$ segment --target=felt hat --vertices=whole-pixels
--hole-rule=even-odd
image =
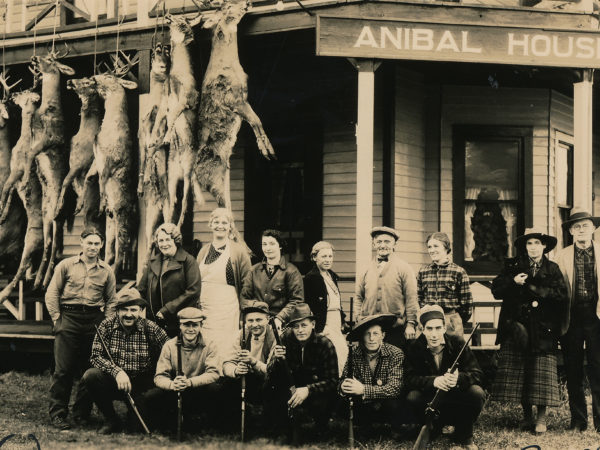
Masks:
[[[521,250],[525,250],[526,243],[528,239],[539,239],[546,247],[543,253],[547,253],[554,249],[557,243],[557,238],[544,233],[542,230],[535,228],[527,228],[522,236],[517,237],[514,242],[515,247]]]
[[[437,305],[426,305],[420,310],[419,321],[423,327],[429,321],[433,319],[441,319],[445,322],[445,315],[443,310],[441,306]]]
[[[147,303],[142,297],[140,293],[137,289],[133,288],[129,288],[121,290],[117,294],[116,305],[116,309],[137,305],[141,307],[146,307]]]
[[[395,229],[385,226],[379,226],[372,228],[372,229],[370,233],[371,237],[373,238],[380,234],[388,234],[394,237],[395,241],[399,240],[399,236]]]
[[[180,310],[177,314],[179,321],[179,323],[194,322],[199,322],[203,321],[206,317],[204,313],[200,309],[193,307],[187,307]]]
[[[300,303],[294,307],[286,325],[286,326],[290,327],[293,323],[307,318],[314,319],[314,316],[308,304],[304,303]]]
[[[242,314],[246,315],[247,314],[252,312],[256,312],[263,313],[269,315],[269,306],[266,302],[255,300],[247,301],[247,305],[242,310]]]
[[[568,229],[572,225],[577,222],[583,220],[591,220],[597,229],[600,225],[600,217],[593,216],[587,211],[577,210],[573,209],[571,213],[568,220],[564,221],[562,225],[564,229]]]
[[[396,316],[393,314],[376,314],[374,315],[367,316],[358,321],[348,335],[346,340],[353,341],[360,341],[365,331],[369,328],[374,325],[380,325],[383,331],[385,331],[391,327],[396,320]]]

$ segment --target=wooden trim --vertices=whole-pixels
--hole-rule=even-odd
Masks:
[[[396,96],[396,62],[389,63],[385,62],[380,72],[382,80],[375,87],[379,101],[382,102],[380,122],[381,120],[382,134],[383,171],[382,178],[382,200],[383,204],[382,213],[383,224],[393,228],[395,225],[395,130],[396,126],[395,122]]]
[[[60,4],[65,8],[76,14],[81,15],[86,21],[90,21],[91,20],[91,16],[89,14],[73,5],[67,1],[63,0],[61,0]]]
[[[25,31],[31,30],[33,28],[42,20],[55,8],[56,4],[52,3],[47,6],[36,16],[27,23],[25,27]]]

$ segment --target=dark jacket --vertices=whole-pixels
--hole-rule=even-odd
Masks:
[[[335,392],[339,375],[336,351],[332,343],[327,337],[317,334],[313,331],[304,348],[304,354],[302,358],[302,348],[292,331],[288,329],[282,336],[282,343],[286,348],[286,357],[296,387],[309,387],[309,395],[318,394],[330,394]],[[287,389],[286,382],[286,377],[282,360],[271,358],[268,363],[267,370],[267,387],[271,389]]]
[[[195,259],[182,248],[178,248],[174,256],[169,262],[165,272],[161,277],[162,255],[159,251],[153,252],[137,287],[140,292],[149,303],[147,310],[147,318],[154,321],[158,312],[162,313],[167,323],[167,330],[177,329],[177,311],[189,306],[196,306],[199,298],[201,287],[201,280],[199,267]]]
[[[508,259],[502,272],[492,282],[492,292],[495,298],[503,300],[498,325],[497,343],[505,343],[510,341],[518,347],[526,346],[520,350],[531,352],[550,352],[556,350],[561,326],[561,318],[565,315],[568,305],[567,288],[560,270],[557,264],[548,260],[544,255],[538,272],[533,278],[528,255]],[[524,286],[517,285],[514,281],[514,277],[520,273],[528,273]],[[515,334],[523,334],[521,339]]]
[[[422,335],[408,346],[404,361],[404,373],[405,385],[408,390],[416,390],[431,393],[436,390],[433,384],[435,378],[446,373],[454,362],[464,344],[464,340],[460,337],[444,334],[445,343],[440,368],[437,368],[433,356],[427,346],[426,335]],[[460,390],[465,390],[474,385],[482,386],[483,380],[483,373],[471,349],[467,347],[461,356],[458,366],[458,380],[456,388]]]
[[[327,290],[325,282],[318,269],[315,265],[304,277],[304,297],[305,301],[310,307],[315,317],[316,323],[315,331],[321,334],[326,324],[328,301]],[[329,269],[329,273],[336,286],[339,278],[337,274]],[[340,309],[343,324],[344,315]]]
[[[244,279],[241,296],[242,300],[241,305],[243,309],[247,304],[249,300],[258,300],[268,303],[270,312],[284,323],[288,321],[291,312],[295,305],[304,301],[304,294],[302,277],[296,266],[286,261],[282,255],[278,268],[270,280],[266,269],[265,262],[260,262],[254,265]]]

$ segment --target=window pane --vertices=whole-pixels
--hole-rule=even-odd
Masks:
[[[556,178],[556,201],[558,205],[565,207],[570,206],[571,196],[571,176],[570,153],[572,147],[561,142],[556,148],[556,160],[555,164]]]
[[[502,262],[504,257],[515,256],[513,242],[516,237],[519,199],[519,140],[476,141],[465,141],[465,238],[464,251],[465,261],[476,261]]]

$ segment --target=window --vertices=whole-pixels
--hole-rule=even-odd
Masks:
[[[513,243],[524,227],[526,190],[525,176],[526,156],[531,154],[531,129],[523,128],[462,126],[454,128],[454,244],[455,260],[463,264],[470,273],[487,274],[496,274],[501,267],[505,258],[517,256]]]
[[[562,243],[563,247],[570,245],[572,241],[570,233],[564,231],[561,224],[568,219],[573,203],[573,150],[572,137],[556,131],[555,150],[555,173],[557,217],[556,229],[558,241]]]

